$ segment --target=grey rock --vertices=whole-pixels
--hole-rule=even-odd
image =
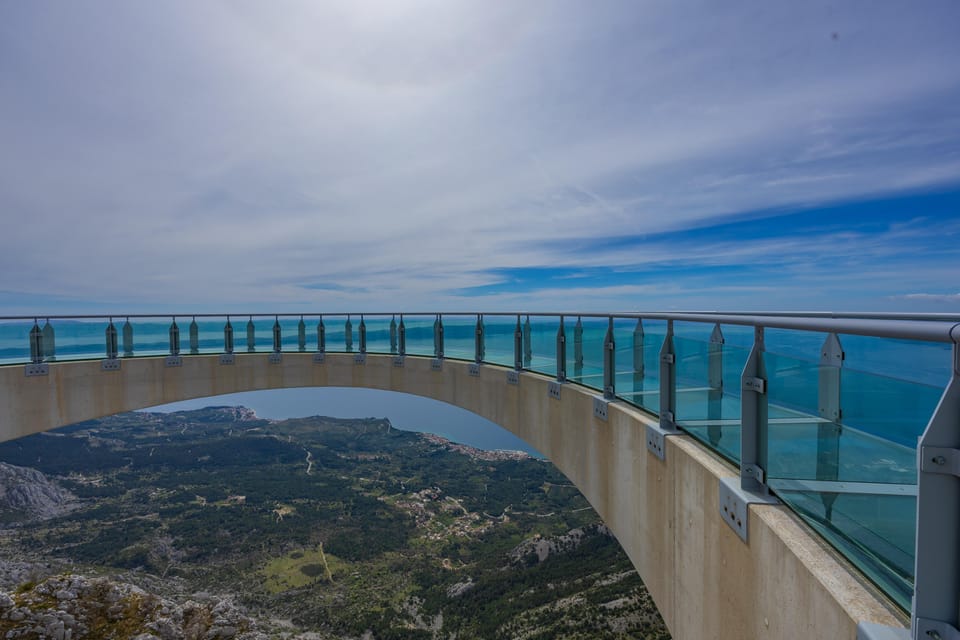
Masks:
[[[23,512],[29,518],[43,519],[60,515],[78,506],[78,498],[73,494],[49,479],[42,473],[34,469],[12,465],[0,461],[0,510]]]

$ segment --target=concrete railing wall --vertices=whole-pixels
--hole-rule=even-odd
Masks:
[[[365,364],[356,364],[352,354],[327,354],[323,364],[313,362],[312,354],[284,353],[280,363],[269,363],[268,354],[238,354],[234,365],[222,365],[217,355],[184,357],[180,367],[166,367],[164,357],[123,360],[120,371],[101,371],[100,361],[51,362],[47,376],[26,377],[22,366],[0,367],[0,442],[86,420],[176,401],[253,390],[316,386],[361,387],[409,393],[459,406],[501,425],[540,451],[577,485],[617,537],[643,579],[675,639],[856,639],[856,623],[866,621],[899,627],[907,626],[906,618],[784,506],[752,505],[749,511],[749,543],[745,543],[719,517],[718,479],[737,476],[736,469],[688,436],[668,436],[664,462],[647,451],[644,428],[653,418],[623,403],[610,403],[607,421],[593,417],[593,391],[573,384],[563,384],[559,400],[548,395],[549,377],[520,373],[519,384],[508,384],[506,368],[483,364],[479,376],[471,375],[467,362],[444,360],[441,371],[432,370],[430,358],[406,357],[403,368],[395,366],[393,357],[367,354]]]

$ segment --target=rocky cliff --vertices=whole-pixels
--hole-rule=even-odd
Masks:
[[[60,515],[73,509],[78,503],[78,499],[73,494],[49,479],[41,471],[0,462],[0,512],[14,513],[28,519],[42,519]]]
[[[38,584],[27,583],[11,593],[0,591],[0,638],[47,638],[53,640],[71,640],[87,638],[100,638],[146,640],[265,640],[266,636],[258,631],[254,622],[229,600],[211,599],[204,602],[189,601],[179,604],[147,592],[133,585],[102,578],[89,578],[77,575],[61,575],[47,578]]]

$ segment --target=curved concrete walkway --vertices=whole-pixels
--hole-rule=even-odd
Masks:
[[[460,406],[505,427],[541,452],[576,484],[618,538],[647,586],[675,639],[855,639],[858,621],[904,627],[908,620],[784,506],[752,505],[749,511],[749,543],[744,543],[719,517],[718,479],[737,476],[737,470],[688,436],[667,437],[665,462],[647,451],[644,428],[653,418],[623,403],[610,403],[607,421],[593,417],[594,391],[571,384],[562,385],[559,400],[549,394],[549,377],[521,372],[518,384],[508,384],[508,369],[482,364],[478,375],[471,375],[469,362],[444,360],[440,371],[432,369],[430,358],[407,357],[400,368],[391,356],[367,354],[362,365],[350,354],[327,354],[323,363],[315,363],[311,353],[283,353],[281,363],[271,363],[269,354],[236,354],[235,364],[223,365],[217,355],[183,357],[182,366],[166,367],[164,357],[123,360],[119,371],[102,371],[100,361],[51,362],[47,376],[26,377],[23,366],[0,367],[0,442],[81,421],[182,400],[253,390],[318,386],[365,387],[413,394]]]

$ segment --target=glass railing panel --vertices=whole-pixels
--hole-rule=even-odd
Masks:
[[[769,353],[765,356],[768,381],[769,420],[768,435],[768,481],[773,491],[903,607],[908,608],[911,595],[915,536],[916,484],[916,443],[940,399],[941,387],[848,368],[820,364],[820,344],[810,360]],[[823,343],[823,334],[807,340],[811,344]],[[845,345],[857,342],[841,337]],[[838,406],[839,416],[831,410]]]
[[[608,323],[607,319],[589,317],[579,318],[581,330],[580,352],[583,358],[578,361],[576,343],[577,325],[578,317],[565,317],[565,322],[567,337],[567,380],[601,391],[603,387],[603,357],[604,341]]]
[[[364,316],[363,319],[366,329],[366,350],[369,353],[380,354],[391,354],[390,328],[391,316]],[[356,328],[357,333],[356,340],[356,349],[359,353],[359,321]],[[400,321],[397,319],[393,321],[398,325]]]
[[[614,318],[615,358],[615,392],[617,397],[638,406],[644,406],[645,398],[658,394],[657,371],[646,366],[645,351],[651,340],[657,341],[656,337],[649,335],[649,327],[642,323],[638,326],[637,320],[632,318]]]
[[[406,343],[406,354],[414,356],[435,357],[434,324],[438,319],[434,316],[404,316]]]
[[[71,360],[104,358],[106,354],[106,341],[105,332],[109,323],[109,319],[97,320],[77,320],[55,319],[50,322],[55,331],[56,359],[61,360]],[[122,320],[118,318],[114,320],[114,325],[118,330]]]
[[[686,329],[674,335],[674,345],[677,386],[676,391],[676,421],[686,431],[708,446],[734,462],[740,462],[740,376],[750,350],[711,340],[708,333],[713,331],[708,325],[709,331],[689,332],[698,335],[697,339],[685,337],[688,333]]]
[[[33,321],[11,320],[7,321],[0,321],[0,365],[11,364],[21,364],[31,362],[30,338],[30,332],[33,326]],[[42,329],[46,324],[44,318],[38,318],[38,326]]]
[[[884,375],[892,375],[896,378],[944,388],[951,374],[950,366],[952,345],[948,343],[935,343],[861,336],[843,335],[841,338],[846,357],[844,367],[859,371]]]
[[[475,348],[476,316],[462,315],[444,315],[442,319],[444,330],[444,357],[472,361],[475,361]]]
[[[550,376],[555,376],[557,371],[556,358],[557,335],[559,327],[559,316],[534,316],[524,316],[523,322],[524,342],[523,362],[524,368]],[[529,332],[529,340],[527,336]]]
[[[153,357],[170,355],[170,330],[173,323],[173,318],[167,317],[145,318],[138,317],[129,319],[121,318],[114,321],[118,332],[119,352],[122,357]],[[176,322],[179,330],[181,353],[189,353],[189,319],[178,318]],[[132,353],[125,348],[124,339],[124,332],[128,322],[131,340],[133,348]]]
[[[210,318],[206,317],[196,319],[198,343],[198,354],[215,354],[224,352],[224,329],[226,322],[226,316]],[[189,334],[189,322],[185,332],[181,327],[181,334],[184,348],[182,352],[190,353]],[[136,345],[136,334],[134,334],[134,342]]]
[[[316,323],[323,322],[325,341],[325,352],[336,353],[342,353],[347,351],[346,340],[346,332],[345,327],[348,316],[330,315],[323,315]],[[357,327],[355,326],[351,315],[350,320],[351,324],[352,340],[351,348],[355,353],[358,349]],[[315,324],[314,329],[314,340],[316,340],[317,328]]]
[[[483,317],[483,334],[484,352],[483,361],[513,368],[513,335],[517,325],[517,320],[515,316],[502,316],[488,315]]]

